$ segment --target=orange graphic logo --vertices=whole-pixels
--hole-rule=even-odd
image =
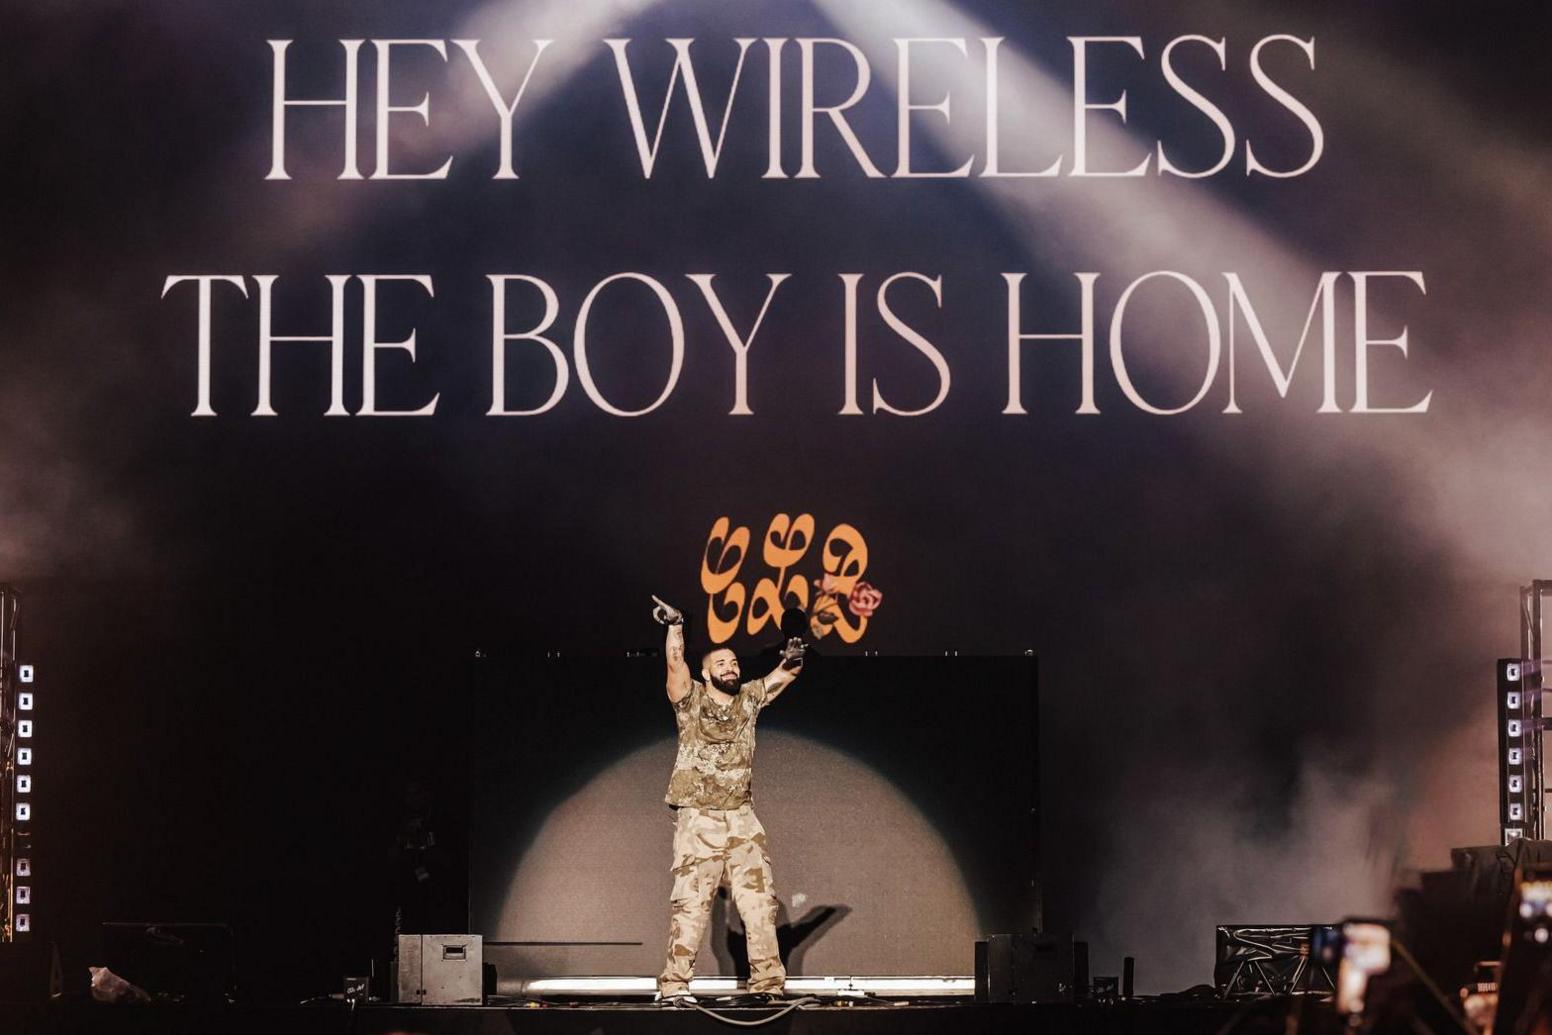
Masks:
[[[824,538],[817,555],[818,571],[799,571],[815,542],[816,523],[812,515],[777,513],[769,522],[760,543],[760,562],[766,571],[751,585],[740,579],[750,555],[752,537],[748,526],[734,526],[730,517],[720,516],[711,524],[700,570],[701,589],[707,594],[707,632],[712,643],[725,643],[741,629],[749,636],[759,635],[767,626],[779,627],[783,610],[796,607],[807,615],[810,635],[818,640],[832,633],[848,644],[860,641],[883,598],[881,590],[861,579],[868,566],[868,546],[860,531],[848,523],[836,524]]]

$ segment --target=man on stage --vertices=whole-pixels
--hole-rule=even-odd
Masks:
[[[779,955],[776,928],[777,904],[764,830],[753,810],[751,790],[756,720],[761,710],[778,696],[801,672],[804,646],[800,638],[790,638],[778,664],[767,676],[740,683],[739,662],[731,649],[713,649],[701,659],[700,681],[693,678],[685,660],[683,615],[656,597],[655,619],[666,625],[667,696],[675,712],[678,731],[678,751],[665,799],[675,812],[670,932],[666,963],[658,981],[660,1000],[690,1002],[688,984],[709,917],[712,900],[725,871],[748,937],[749,993],[780,995],[786,975]]]

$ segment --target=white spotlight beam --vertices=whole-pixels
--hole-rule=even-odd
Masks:
[[[1427,416],[1317,415],[1275,398],[1261,405],[1277,408],[1275,422],[1226,417],[1190,423],[1203,445],[1256,474],[1254,484],[1280,498],[1328,485],[1334,469],[1366,465],[1385,472],[1396,524],[1447,544],[1462,564],[1486,576],[1517,579],[1539,564],[1540,516],[1552,509],[1552,481],[1524,477],[1538,468],[1552,424],[1545,412],[1505,412],[1476,385],[1483,374],[1437,362],[1431,369],[1458,378],[1449,437]],[[1122,285],[1146,270],[1178,270],[1211,286],[1221,320],[1228,320],[1222,273],[1239,272],[1279,356],[1287,363],[1322,271],[1314,261],[1193,181],[1150,175],[1133,179],[970,179],[1020,233],[1027,253],[1052,271],[1098,270]],[[968,60],[942,49],[929,65],[937,79],[911,87],[924,100],[936,100],[945,86],[953,99],[953,120],[918,114],[913,131],[929,135],[950,167],[984,148],[985,65],[977,60],[979,39],[1003,35],[941,0],[901,0],[888,4],[814,0],[829,20],[867,52],[877,79],[898,92],[895,39],[946,37],[967,40]],[[1071,161],[1073,105],[1070,83],[1049,74],[1006,41],[999,49],[1002,166],[1009,169],[1044,169],[1058,152]],[[1202,315],[1188,302],[1138,309],[1139,323],[1152,316],[1149,334],[1126,359],[1158,385],[1173,385],[1177,402],[1188,398],[1202,374]],[[1385,357],[1385,398],[1410,403],[1434,388],[1449,392],[1452,382],[1422,383],[1422,353],[1429,348],[1426,324],[1411,328],[1412,355]],[[1110,112],[1098,112],[1088,119],[1088,147],[1122,169],[1134,164],[1155,145],[1123,129]],[[1264,387],[1269,373],[1239,327],[1238,377],[1242,390],[1255,379]],[[1393,334],[1406,322],[1371,305],[1371,326]],[[1227,391],[1217,384],[1197,410],[1222,409]],[[1352,376],[1352,352],[1344,347],[1337,352],[1344,381]],[[1104,353],[1105,326],[1099,326],[1095,351]],[[1420,260],[1403,255],[1396,266],[1404,270]],[[1344,407],[1351,404],[1351,384],[1342,385]]]
[[[540,0],[532,3],[492,2],[478,6],[448,39],[478,40],[478,51],[500,96],[508,103],[523,89],[512,119],[514,162],[519,178],[526,143],[520,131],[600,53],[599,39],[624,28],[630,20],[655,7],[660,0]],[[451,177],[464,176],[459,162],[499,138],[502,120],[468,58],[450,42],[445,60],[417,66],[402,58],[393,75],[392,102],[397,105],[428,97],[428,118],[396,115],[389,142],[394,168],[425,172],[452,157]],[[308,191],[262,192],[259,204],[274,196],[268,214],[244,216],[244,232],[282,250],[306,251],[322,238],[347,232],[368,217],[379,220],[390,203],[376,192],[334,182],[340,171],[338,128],[323,130],[314,119],[287,144],[287,166],[291,179],[316,185]],[[243,157],[243,168],[234,172],[232,188],[221,196],[253,196],[254,169],[269,168],[270,121],[267,117]],[[318,58],[319,41],[310,41],[306,60],[341,61],[337,48]],[[373,83],[360,83],[364,117],[375,99]],[[362,173],[370,177],[374,159],[369,152],[361,156]],[[552,41],[535,63],[539,40]],[[495,169],[484,169],[479,175],[488,179]],[[361,131],[375,140],[375,128]]]

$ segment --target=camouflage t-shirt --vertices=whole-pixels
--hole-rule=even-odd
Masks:
[[[735,809],[750,802],[756,719],[766,700],[765,679],[759,678],[742,683],[740,692],[726,709],[714,703],[704,683],[693,679],[690,692],[673,705],[678,729],[678,751],[665,799],[670,805],[714,809]]]

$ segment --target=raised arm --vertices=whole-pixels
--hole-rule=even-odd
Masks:
[[[664,653],[666,661],[666,690],[669,701],[677,705],[691,690],[691,674],[684,655],[684,627],[683,614],[654,595],[653,599],[657,604],[653,612],[653,618],[666,626],[666,632]]]
[[[768,704],[801,674],[806,646],[800,637],[791,637],[781,652],[781,660],[777,665],[765,678],[765,703]]]

